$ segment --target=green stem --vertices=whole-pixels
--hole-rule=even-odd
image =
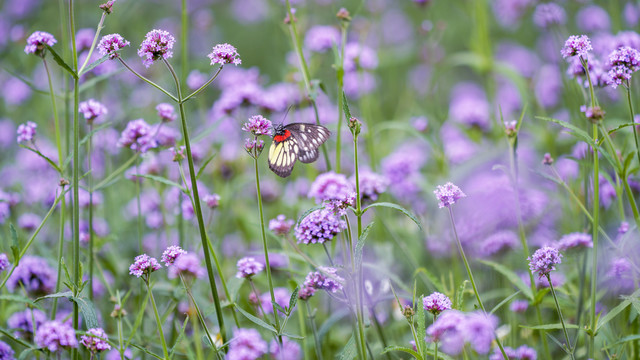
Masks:
[[[143,76],[130,67],[121,57],[118,57],[118,60],[131,72],[139,78],[162,92],[169,97],[174,101],[178,103],[181,103],[181,101],[173,95],[163,88],[152,81]],[[166,64],[166,60],[163,59],[165,62]],[[180,94],[178,94],[179,98]]]
[[[363,282],[362,263],[360,262],[355,274],[356,284],[356,295],[357,317],[359,336],[359,345],[364,356],[366,359],[366,344],[364,324],[364,309],[363,300],[364,296],[363,287]],[[358,235],[357,241],[359,242],[362,234],[362,213],[359,180],[358,144],[358,134],[354,133],[353,139],[354,153],[354,172],[355,176],[356,200],[357,235]],[[352,248],[349,252],[353,255]]]
[[[101,18],[98,25],[96,29],[96,32],[87,56],[79,71],[78,72],[78,76],[82,75],[83,71],[90,60],[93,52],[98,41],[99,36],[103,27],[104,21],[106,17],[107,13],[103,11]]]
[[[599,160],[598,151],[595,147],[593,150],[594,171],[593,186],[594,190],[593,195],[593,224],[592,228],[593,248],[592,252],[593,256],[592,261],[591,284],[591,306],[590,313],[591,327],[589,350],[589,357],[593,358],[595,351],[596,315],[596,300],[597,296],[596,292],[597,278],[597,256],[598,242],[599,210]],[[594,122],[593,127],[593,139],[596,144],[598,141],[598,126]]]
[[[87,153],[88,171],[87,180],[89,195],[88,221],[89,243],[89,292],[89,299],[93,301],[94,295],[93,290],[94,258],[94,244],[93,221],[93,209],[92,168],[92,161],[91,157],[92,151],[92,134],[93,126],[91,122],[89,125],[89,136],[87,148]]]
[[[183,82],[187,77],[188,67],[188,24],[189,26],[188,17],[187,0],[182,0],[181,3],[181,52],[182,74],[182,78]]]
[[[316,327],[315,322],[315,317],[312,312],[310,307],[308,301],[304,300],[303,302],[305,303],[309,321],[312,329],[312,333],[314,338],[316,355],[318,360],[322,360],[323,359],[322,354],[322,349],[319,337],[318,336]]]
[[[189,95],[185,97],[182,101],[182,102],[186,102],[187,101],[191,98],[196,95],[203,90],[210,84],[215,80],[222,70],[223,69],[223,65],[221,65],[211,78],[204,84],[199,88]]]
[[[550,275],[547,273],[546,275],[549,285],[551,292],[553,296],[558,314],[562,325],[563,331],[565,338],[567,350],[568,350],[571,357],[571,359],[575,360],[574,352],[572,348],[570,348],[571,345],[563,316],[558,301],[552,282]]]
[[[640,164],[640,145],[638,140],[637,131],[635,123],[633,106],[631,97],[630,84],[629,80],[626,80],[627,99],[628,101],[630,121],[631,122],[633,131],[636,148],[637,157]]]
[[[438,358],[438,342],[435,342],[434,359],[435,360],[439,359]],[[437,319],[437,314],[434,313],[433,316],[433,323],[435,323]]]
[[[151,288],[148,277],[144,282],[145,282],[149,296],[150,301],[152,305],[155,317],[160,338],[163,351],[164,359],[169,360],[169,355],[164,335],[162,327],[162,322],[160,317],[158,311]]]
[[[182,100],[181,86],[177,76],[172,66],[164,58],[163,61],[169,70],[174,80],[177,89],[178,99],[182,129],[185,146],[192,189],[194,207],[194,211],[198,222],[198,226],[203,249],[209,282],[215,307],[223,343],[226,342],[226,332],[223,315],[212,266],[209,251],[208,243],[209,243],[203,218],[198,188],[197,184],[195,168],[192,154],[184,104]],[[222,273],[217,274],[222,277]]]
[[[210,343],[217,353],[217,347],[215,344],[215,339],[209,331],[206,324],[204,317],[201,312],[192,293],[190,288],[181,273],[180,278],[184,288],[194,306],[198,318],[208,338]]]
[[[337,95],[338,99],[338,116],[339,114],[336,136],[336,162],[335,168],[337,173],[341,173],[341,137],[344,114],[343,108],[344,104],[343,90],[344,84],[344,50],[347,38],[347,34],[348,22],[342,21],[341,28],[341,42],[339,58],[340,63],[336,65],[336,74],[338,86],[338,91]]]

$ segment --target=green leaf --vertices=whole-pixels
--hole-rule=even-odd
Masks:
[[[36,299],[35,302],[38,302],[44,299],[59,298],[65,297],[70,301],[74,302],[78,305],[81,312],[83,316],[83,320],[87,328],[94,328],[99,326],[99,325],[95,309],[92,303],[88,298],[80,297],[81,298],[75,297],[71,291],[64,291],[66,292],[61,292],[44,296]]]
[[[495,270],[503,275],[526,296],[529,300],[533,300],[532,292],[530,287],[526,285],[520,277],[516,273],[509,269],[505,266],[501,264],[486,260],[478,260],[482,263],[491,267]]]
[[[154,175],[146,174],[136,174],[133,176],[147,178],[167,185],[179,188],[181,191],[186,193],[186,189],[179,184],[166,178]]]
[[[74,70],[67,64],[65,62],[60,56],[51,46],[47,45],[45,45],[47,49],[51,54],[53,57],[54,61],[65,70],[75,79],[79,78],[78,77]]]
[[[354,336],[352,335],[341,352],[340,351],[339,358],[341,360],[352,360],[356,355],[356,349]]]
[[[631,301],[627,299],[622,302],[618,305],[612,309],[598,321],[598,323],[596,327],[596,333],[605,325],[610,321],[616,317],[619,313],[628,307],[631,303]]]
[[[20,80],[35,92],[44,95],[49,95],[49,92],[44,90],[39,89],[35,84],[26,78],[22,75],[14,71],[0,65],[0,69],[1,68],[14,77]]]
[[[298,300],[298,295],[297,297],[300,288],[297,285],[290,298],[289,303],[288,309],[290,313],[293,309],[294,309],[296,305]]]
[[[176,350],[177,346],[181,343],[181,339],[183,338],[186,328],[186,326],[188,323],[190,319],[188,315],[187,315],[184,320],[174,344],[171,348],[169,352],[169,358],[171,359],[173,356]],[[209,344],[209,342],[208,338],[205,334],[202,338],[203,338],[205,344]]]
[[[4,295],[0,295],[0,300],[4,300],[12,302],[20,303],[24,303],[29,305],[32,306],[36,306],[35,302],[32,300],[26,297],[18,295],[10,294],[2,294]]]
[[[11,331],[11,332],[3,328],[0,328],[0,334],[2,334],[4,335],[8,338],[16,342],[25,347],[30,348],[32,347],[32,345],[17,337],[13,336],[13,331]]]
[[[609,134],[612,134],[617,131],[623,128],[635,125],[637,125],[638,124],[630,123],[627,123],[620,125],[617,127],[608,131]]]
[[[426,336],[426,325],[425,312],[423,302],[424,297],[420,296],[418,303],[414,304],[417,308],[417,337],[416,341],[420,341],[420,344],[415,343],[418,349],[423,349],[423,353],[422,356],[426,357],[426,350],[427,346],[424,340]]]
[[[19,357],[18,360],[25,360],[29,357],[26,357],[31,353],[35,351],[37,351],[37,349],[32,348],[28,348],[23,351],[22,352]],[[33,355],[30,357],[33,358]]]
[[[10,248],[12,252],[13,258],[14,263],[18,263],[20,259],[19,251],[20,247],[18,239],[17,232],[13,224],[11,222],[10,227],[10,232],[11,242],[12,244]]]
[[[518,291],[511,295],[506,298],[498,304],[491,310],[489,314],[492,314],[505,304],[507,303],[513,298],[518,295],[521,291],[519,289]]]
[[[381,354],[385,354],[392,351],[398,351],[407,353],[411,355],[415,358],[419,360],[423,360],[422,356],[412,349],[408,348],[409,347],[395,346],[387,346],[382,352]]]
[[[424,231],[422,226],[420,222],[415,215],[414,215],[407,210],[400,206],[396,204],[387,202],[378,202],[369,205],[362,210],[363,214],[369,209],[373,207],[384,207],[391,208],[397,210],[401,212],[411,219],[419,228],[422,233]]]
[[[363,231],[360,236],[356,245],[355,252],[355,260],[356,268],[358,268],[359,269],[362,263],[363,250],[366,239],[370,230],[374,223],[373,222],[369,224],[368,224]]]
[[[464,280],[458,289],[456,293],[454,298],[454,302],[452,307],[455,309],[459,309],[461,310],[463,305],[464,299],[464,293],[468,280]]]
[[[633,341],[640,339],[640,334],[635,334],[637,335],[630,335],[626,336],[611,344],[602,347],[601,350],[609,349],[617,346],[622,345],[628,342]]]
[[[520,327],[528,329],[537,330],[561,330],[562,328],[562,324],[560,323],[553,323],[555,324],[550,324],[540,325],[534,326],[520,325]],[[583,330],[585,329],[579,327],[578,325],[572,324],[565,324],[566,328],[569,329],[579,329]]]
[[[93,88],[96,84],[102,81],[109,79],[112,75],[116,74],[125,70],[124,68],[119,68],[119,69],[106,73],[106,74],[90,78],[90,79],[83,82],[83,84],[79,86],[79,93],[82,93],[88,90]]]
[[[54,162],[48,157],[43,154],[39,151],[30,147],[20,144],[19,146],[23,148],[31,151],[35,153],[49,163],[58,173],[62,174],[62,171],[55,162]]]
[[[96,60],[84,68],[80,75],[84,74],[90,71],[96,67],[97,66],[105,62],[109,58],[109,54],[107,54]]]
[[[210,155],[202,164],[196,176],[196,180],[198,180],[208,164],[216,157],[217,153],[213,153],[215,154]]]
[[[281,333],[282,336],[285,336],[289,338],[294,339],[300,340],[304,339],[304,337],[299,335],[289,333],[285,332]]]
[[[60,292],[52,294],[47,295],[42,297],[37,298],[34,302],[36,302],[36,303],[44,299],[58,298],[62,298],[63,297],[69,299],[72,297],[73,297],[73,295],[72,291],[67,291],[63,292]]]
[[[296,225],[299,225],[301,221],[305,218],[311,213],[324,207],[323,205],[317,205],[305,211],[298,219]]]
[[[236,309],[244,316],[250,321],[257,325],[262,327],[272,332],[277,334],[277,330],[271,325],[251,314],[242,309],[241,307],[237,306]]]
[[[131,346],[137,349],[142,351],[147,354],[156,358],[160,360],[167,360],[162,357],[152,352],[146,348],[141,346],[134,343],[130,343]]]
[[[276,309],[283,314],[286,314],[287,312],[284,308],[275,301],[272,301],[272,305],[274,309]]]
[[[350,118],[352,117],[351,114],[348,103],[347,98],[343,90],[342,94],[343,100],[343,111],[345,115],[346,120],[349,121]]]

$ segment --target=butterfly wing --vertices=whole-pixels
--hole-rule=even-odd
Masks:
[[[317,160],[319,156],[318,148],[328,139],[331,133],[326,127],[319,125],[303,123],[293,123],[286,126],[286,129],[290,131],[292,135],[297,141],[297,145],[299,146],[299,150],[297,153],[298,159],[303,163],[311,163]]]
[[[299,149],[298,140],[292,135],[281,141],[277,141],[274,139],[269,148],[268,160],[269,168],[280,177],[288,177],[291,173],[298,155]]]

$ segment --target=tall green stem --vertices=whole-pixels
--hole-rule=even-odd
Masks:
[[[94,294],[93,289],[94,259],[94,244],[93,221],[93,204],[92,173],[91,174],[92,166],[92,161],[91,157],[92,151],[92,135],[91,135],[93,127],[91,122],[89,125],[89,136],[87,148],[87,154],[88,172],[87,179],[89,195],[88,221],[89,243],[89,298],[93,301]]]
[[[359,345],[364,358],[366,359],[366,342],[364,326],[363,285],[362,263],[360,262],[355,274],[356,284],[356,295],[357,317],[359,336]],[[354,167],[356,194],[356,210],[358,243],[362,234],[362,216],[361,201],[359,179],[358,146],[358,137],[359,127],[354,132],[353,140],[354,152]],[[349,252],[353,255],[353,251],[351,248]],[[354,126],[358,127],[361,125],[356,125]]]
[[[546,274],[550,289],[555,302],[556,308],[562,325],[563,331],[565,338],[567,350],[569,351],[571,358],[575,360],[574,352],[571,345],[563,316],[558,301],[551,279],[550,274]]]
[[[98,41],[107,13],[103,12],[95,33],[93,41],[88,53],[87,57],[86,57],[84,62],[80,68],[78,72],[79,75],[81,75],[83,71],[89,62],[91,58],[93,52]]]
[[[166,59],[162,59],[169,70],[174,80],[176,87],[183,135],[187,157],[189,172],[191,183],[193,197],[194,211],[196,215],[204,254],[208,277],[213,298],[223,343],[226,342],[226,332],[223,315],[212,266],[211,261],[208,244],[208,239],[202,212],[198,188],[197,184],[195,168],[192,154],[184,104],[182,97],[180,82],[172,66],[168,63]],[[223,277],[222,272],[218,276]]]
[[[591,289],[590,293],[591,301],[590,315],[591,325],[589,353],[589,357],[593,358],[595,351],[596,316],[596,301],[597,295],[596,291],[597,279],[597,256],[598,242],[599,210],[599,161],[598,150],[594,147],[593,152],[594,175],[593,182],[594,193],[593,191],[593,217],[592,236],[593,240],[591,282]],[[593,123],[593,139],[596,144],[598,141],[598,129],[597,124]]]
[[[638,139],[637,131],[635,123],[633,106],[632,103],[631,93],[630,88],[630,84],[629,80],[626,80],[626,85],[628,105],[629,109],[630,123],[635,125],[632,126],[636,148],[637,157],[640,164],[640,145]]]
[[[149,296],[150,301],[152,305],[154,313],[161,342],[164,358],[166,360],[170,360],[169,356],[168,349],[166,344],[165,337],[163,332],[162,323],[153,294],[149,281],[149,279],[145,279],[144,283],[145,282]]]

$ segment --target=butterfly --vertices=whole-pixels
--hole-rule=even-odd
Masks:
[[[297,159],[304,163],[311,163],[317,160],[319,154],[318,149],[329,137],[331,133],[325,126],[305,123],[292,123],[285,125],[279,124],[274,127],[274,132],[273,141],[270,147],[268,157],[269,168],[276,174],[281,177],[288,177],[291,173]]]

